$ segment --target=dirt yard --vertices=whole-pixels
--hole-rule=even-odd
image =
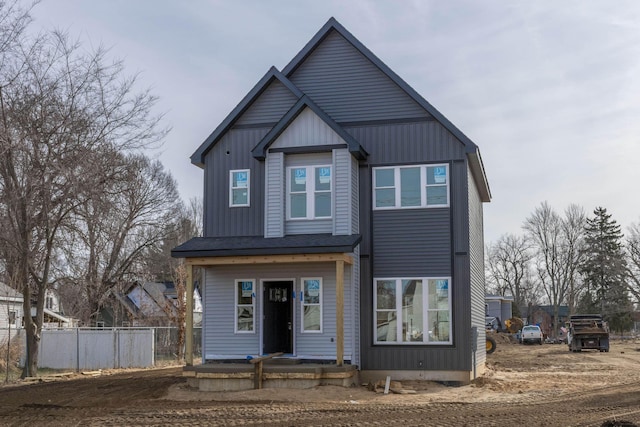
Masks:
[[[50,378],[46,381],[0,387],[0,425],[19,426],[117,425],[262,426],[362,426],[366,425],[511,426],[519,425],[552,426],[595,426],[640,425],[640,340],[613,341],[610,353],[589,351],[570,353],[565,345],[520,345],[499,340],[496,352],[488,356],[488,373],[468,386],[450,387],[431,382],[401,383],[416,390],[416,394],[377,394],[364,387],[348,388],[325,386],[307,390],[267,389],[225,393],[206,393],[187,389],[179,367],[161,369],[103,373],[95,377],[77,374]]]

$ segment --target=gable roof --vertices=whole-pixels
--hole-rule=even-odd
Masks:
[[[252,151],[253,156],[259,160],[264,160],[266,156],[266,152],[268,148],[278,137],[295,119],[305,108],[309,108],[346,142],[349,150],[357,159],[365,159],[368,153],[364,149],[355,139],[340,126],[327,114],[310,99],[307,95],[303,95],[296,103],[268,133]]]
[[[23,302],[23,296],[20,292],[1,282],[0,283],[0,300],[16,302]]]
[[[304,62],[332,31],[337,32],[393,82],[463,144],[468,157],[472,175],[477,185],[482,202],[490,202],[491,194],[483,163],[478,146],[384,63],[338,22],[335,18],[331,17],[325,24],[303,48],[285,67],[281,73],[273,66],[204,142],[200,146],[191,157],[191,163],[204,168],[204,157],[211,148],[251,105],[273,80],[277,79],[289,89],[299,99],[305,95],[289,79]],[[284,117],[279,123],[280,127],[278,132],[269,132],[268,136],[272,137],[269,142],[261,141],[253,151],[254,157],[263,156],[262,149],[269,145],[286,127]],[[293,119],[300,113],[301,109],[293,115]],[[298,101],[294,107],[301,108]],[[359,155],[367,155],[364,151]],[[326,119],[326,123],[333,127]],[[350,144],[349,149],[353,150]],[[328,118],[334,123],[333,119]]]
[[[204,167],[204,157],[211,148],[240,117],[274,80],[277,80],[290,90],[297,98],[303,97],[303,93],[276,68],[272,66],[269,70],[258,82],[251,90],[199,147],[191,156],[191,162],[200,167]]]
[[[331,17],[327,22],[292,60],[285,67],[281,72],[289,79],[296,70],[315,49],[332,31],[336,31],[357,49],[363,55],[368,59],[424,109],[437,121],[456,137],[465,146],[465,150],[470,159],[470,164],[474,178],[478,184],[478,189],[483,201],[488,202],[492,198],[478,146],[417,92],[410,86],[338,22],[335,18]]]

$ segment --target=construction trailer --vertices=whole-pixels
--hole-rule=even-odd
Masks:
[[[570,316],[568,324],[568,346],[570,351],[575,352],[579,352],[583,349],[594,349],[603,352],[609,352],[609,330],[608,323],[604,321],[602,316],[598,314],[579,314]]]

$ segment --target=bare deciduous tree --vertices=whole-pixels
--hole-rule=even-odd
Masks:
[[[489,282],[494,284],[497,292],[501,295],[511,294],[514,298],[515,306],[519,308],[524,306],[531,301],[532,291],[532,282],[529,278],[530,268],[530,264],[534,253],[525,236],[519,236],[512,234],[504,234],[493,244],[488,245],[487,250],[487,261],[486,263]]]
[[[562,227],[564,239],[564,256],[566,260],[565,280],[568,280],[567,301],[570,314],[575,314],[575,310],[581,290],[578,281],[579,277],[578,273],[578,269],[583,257],[583,250],[585,233],[586,215],[583,208],[575,204],[571,204],[565,211],[565,216],[562,222]]]
[[[147,91],[137,92],[136,78],[124,77],[122,62],[108,62],[104,48],[87,54],[78,43],[71,42],[65,34],[55,32],[30,40],[20,37],[18,29],[29,20],[18,14],[14,25],[16,36],[7,38],[7,51],[0,72],[0,183],[0,199],[6,222],[0,231],[7,271],[19,283],[24,300],[25,324],[27,339],[27,359],[22,376],[36,375],[40,333],[43,321],[45,292],[52,282],[52,265],[61,230],[67,225],[73,212],[95,196],[94,189],[112,178],[110,170],[105,176],[97,172],[108,170],[100,167],[105,155],[146,147],[161,140],[166,131],[159,128],[160,117],[151,114],[156,99]],[[0,18],[11,15],[4,4],[0,4]],[[33,300],[35,304],[35,318],[30,317]]]
[[[115,154],[116,158],[109,162],[116,172],[111,180],[105,182],[92,197],[76,207],[65,228],[65,237],[75,244],[62,246],[64,255],[62,265],[66,270],[64,286],[71,286],[76,292],[76,299],[73,303],[78,311],[73,313],[85,322],[96,318],[113,288],[124,283],[130,283],[145,275],[143,258],[149,249],[161,244],[174,230],[180,209],[180,204],[174,180],[159,161],[153,161],[140,154],[126,156]]]
[[[572,299],[575,299],[575,289],[577,270],[579,263],[581,241],[583,237],[585,216],[583,209],[575,205],[570,205],[565,212],[565,219],[551,208],[547,202],[543,202],[525,221],[524,228],[528,234],[536,251],[536,260],[537,271],[543,289],[554,310],[554,333],[557,337],[560,305],[567,302],[569,294],[573,294]]]
[[[637,303],[640,303],[640,221],[632,224],[628,227],[628,235],[626,236],[625,249],[627,254],[628,284],[629,290],[634,297]]]

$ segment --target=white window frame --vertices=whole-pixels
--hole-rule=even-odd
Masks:
[[[446,163],[439,163],[437,164],[403,165],[401,166],[385,166],[372,168],[372,206],[373,210],[381,210],[437,208],[450,207],[450,165]],[[401,182],[401,169],[406,169],[408,168],[420,168],[420,193],[421,201],[420,205],[412,206],[401,206],[401,197],[402,193]],[[446,167],[446,191],[447,199],[445,204],[427,205],[427,193],[429,187],[439,187],[443,184],[427,184],[427,168],[432,167]],[[376,189],[394,188],[395,200],[394,206],[388,206],[380,207],[376,206]],[[376,170],[391,169],[394,171],[394,185],[385,187],[376,187]]]
[[[233,306],[234,312],[233,311],[234,327],[234,334],[256,334],[256,279],[236,279],[234,282],[234,302]],[[252,312],[253,316],[252,321],[252,330],[238,330],[238,307],[252,307]],[[251,304],[238,304],[238,290],[240,282],[252,282],[252,291]]]
[[[302,277],[300,283],[300,318],[301,316],[300,329],[301,333],[308,334],[312,334],[323,333],[323,292],[324,288],[323,283],[323,279],[320,277]],[[304,310],[305,306],[319,306],[320,310],[320,330],[306,330],[304,322]],[[319,281],[319,303],[309,304],[305,303],[305,280],[315,280]]]
[[[328,164],[321,164],[323,165],[292,166],[286,167],[286,187],[287,185],[286,214],[287,220],[293,220],[291,221],[302,220],[327,219],[331,219],[333,216],[334,203],[333,196],[334,187],[333,183],[334,177],[334,169],[332,165]],[[291,217],[291,170],[293,169],[306,169],[306,177],[307,177],[305,194],[306,196],[306,217]],[[315,217],[315,195],[318,193],[329,193],[331,204],[331,208],[329,216]],[[319,168],[329,168],[331,175],[329,185],[329,190],[324,190],[316,191],[315,186],[315,170]],[[302,192],[296,192],[293,194],[302,194]]]
[[[250,184],[251,180],[250,173],[250,169],[237,169],[233,170],[230,170],[229,175],[229,207],[250,207],[250,189],[251,185]],[[240,190],[246,187],[233,187],[233,181],[234,173],[238,173],[240,172],[245,172],[247,175],[247,184],[246,188],[247,192],[247,202],[243,204],[233,204],[233,190]]]
[[[453,342],[453,329],[452,292],[452,284],[451,277],[392,277],[388,278],[380,277],[373,280],[373,341],[375,345],[451,345]],[[402,341],[402,280],[421,280],[423,284],[423,292],[422,309],[423,323],[422,328],[424,341]],[[431,280],[447,280],[449,324],[449,341],[428,341],[428,334],[429,328],[428,326],[429,312],[440,311],[446,311],[442,309],[429,309],[428,292],[428,282]],[[396,341],[378,341],[377,336],[377,312],[380,311],[395,311],[396,315]],[[394,310],[377,310],[377,281],[395,281],[395,294],[396,302]]]

